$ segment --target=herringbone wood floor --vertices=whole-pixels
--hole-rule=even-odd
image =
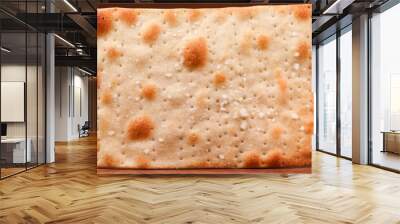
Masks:
[[[279,175],[273,174],[261,175],[199,176],[114,176],[100,177],[96,175],[96,139],[92,137],[67,144],[57,144],[57,163],[40,167],[10,178],[0,181],[0,223],[173,223],[323,223],[400,223],[400,175],[371,167],[354,165],[348,161],[320,153],[313,153],[313,175]]]

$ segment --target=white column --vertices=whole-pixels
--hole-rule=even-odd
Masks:
[[[47,123],[46,128],[46,140],[47,146],[46,153],[47,163],[51,163],[55,161],[55,150],[54,146],[55,126],[55,69],[54,71],[55,65],[55,61],[54,46],[55,48],[54,39],[54,34],[47,34],[46,39],[47,50],[46,55],[47,64],[46,79],[47,88],[46,95],[47,104],[46,113],[47,117],[46,118]]]
[[[55,146],[54,142],[55,130],[55,47],[54,34],[50,33],[46,35],[46,163],[51,163],[55,162]],[[54,5],[48,0],[46,4],[47,12],[54,12]]]

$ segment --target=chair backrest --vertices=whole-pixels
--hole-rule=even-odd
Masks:
[[[90,126],[90,125],[89,121],[85,121],[84,126],[83,124],[82,128],[89,128]]]

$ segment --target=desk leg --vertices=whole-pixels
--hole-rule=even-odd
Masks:
[[[383,134],[383,150],[380,152],[386,152],[386,134],[385,133],[381,133]]]

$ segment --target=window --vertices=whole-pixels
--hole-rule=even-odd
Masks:
[[[400,76],[400,64],[398,58],[398,52],[400,52],[400,45],[397,43],[400,38],[400,33],[396,28],[400,19],[400,4],[399,4],[379,14],[374,14],[371,20],[372,37],[371,50],[371,63],[372,67],[371,76],[371,97],[370,101],[371,107],[370,115],[371,125],[371,136],[372,146],[370,156],[372,164],[381,166],[397,170],[400,170]]]
[[[332,153],[336,153],[336,74],[336,36],[333,36],[324,43],[320,44],[318,50],[318,120],[318,149],[324,151]]]
[[[1,106],[0,104],[2,137],[0,147],[0,178],[4,178],[37,166],[41,164],[45,163],[45,59],[45,35],[34,28],[28,26],[11,15],[0,11],[0,16],[4,20],[9,22],[0,24],[0,74]],[[5,6],[10,10],[23,17],[27,13],[39,13],[44,1],[17,2],[9,1],[1,1],[0,6]]]
[[[343,30],[340,39],[340,123],[340,154],[345,157],[352,158],[352,34],[351,25]]]
[[[313,98],[314,102],[313,109],[316,113],[317,109],[317,107],[316,102],[317,102],[316,95],[317,97],[316,84],[316,70],[317,58],[316,49],[317,49],[316,45],[313,45],[312,48],[312,82]],[[317,143],[316,136],[316,131],[317,117],[315,112],[314,115],[313,119],[314,123],[314,128],[312,140],[312,150],[316,150],[316,141]]]

